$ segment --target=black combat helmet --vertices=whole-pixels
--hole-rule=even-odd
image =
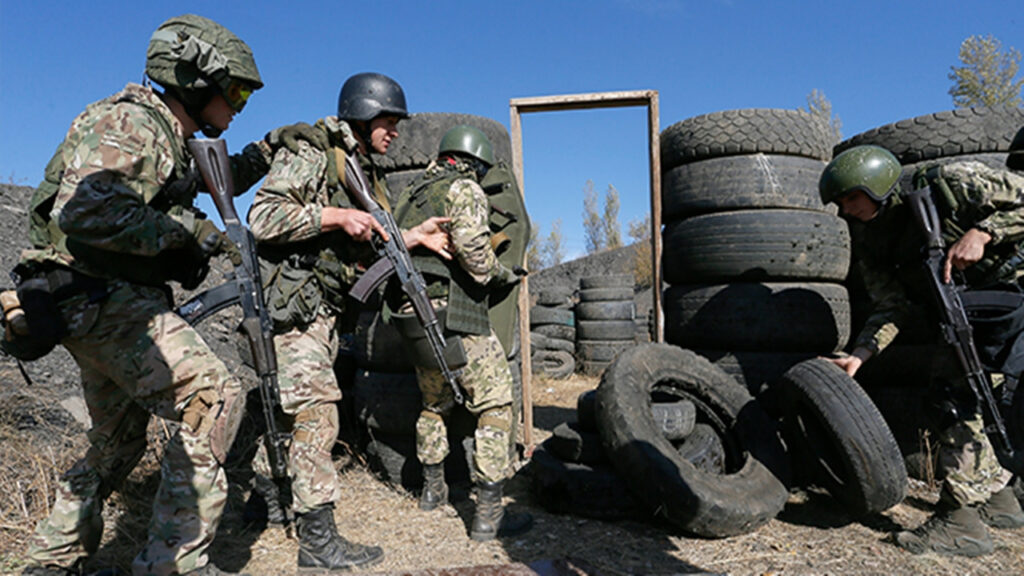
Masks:
[[[367,122],[380,115],[385,114],[397,116],[401,118],[408,117],[405,95],[400,85],[394,80],[384,75],[376,73],[361,73],[352,76],[346,80],[341,89],[338,101],[338,117],[343,120],[350,121],[362,121]]]

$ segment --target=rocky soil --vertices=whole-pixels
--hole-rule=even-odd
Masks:
[[[906,501],[885,512],[868,518],[852,518],[828,495],[814,491],[794,491],[781,515],[754,533],[718,540],[692,538],[653,522],[607,522],[549,513],[537,504],[530,491],[530,467],[525,460],[508,488],[512,507],[528,510],[537,518],[534,530],[520,537],[476,544],[466,536],[472,505],[464,499],[432,512],[420,512],[413,496],[382,483],[368,470],[360,453],[341,443],[337,463],[345,488],[335,514],[342,534],[356,541],[382,545],[386,559],[367,573],[416,574],[431,568],[435,573],[468,574],[458,567],[495,566],[489,573],[556,574],[548,560],[570,560],[577,568],[576,574],[604,575],[709,573],[714,574],[1024,574],[1024,531],[993,531],[995,554],[974,560],[933,555],[912,556],[887,543],[888,534],[902,527],[915,526],[928,516],[937,497],[934,487],[913,480]],[[55,478],[85,452],[88,421],[78,384],[77,367],[66,352],[60,349],[25,368],[30,385],[11,358],[0,357],[0,469],[0,574],[19,573],[24,562],[23,553],[34,524],[49,511]],[[157,485],[159,450],[170,429],[155,420],[151,425],[152,448],[122,489],[112,495],[104,513],[106,532],[94,565],[127,567],[141,545],[148,516],[148,503]],[[223,569],[258,574],[293,574],[297,545],[279,528],[245,524],[241,514],[245,486],[236,486],[211,556]],[[557,424],[574,418],[576,395],[597,385],[595,378],[575,377],[562,381],[535,379],[532,388],[536,443],[546,438]],[[26,204],[32,189],[0,184],[0,269],[10,270],[25,244]],[[238,363],[232,335],[234,318],[228,312],[204,324],[203,335],[241,378],[252,381],[252,375]],[[207,283],[216,282],[222,272],[217,269]],[[0,276],[0,288],[10,283]]]

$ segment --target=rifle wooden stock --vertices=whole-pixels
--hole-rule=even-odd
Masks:
[[[273,480],[278,488],[280,505],[285,516],[285,525],[289,525],[292,517],[291,506],[291,485],[288,473],[288,452],[289,436],[280,430],[277,424],[278,415],[282,413],[277,376],[278,370],[273,342],[272,325],[264,304],[255,243],[250,230],[242,225],[233,203],[234,187],[226,144],[222,139],[206,140],[191,139],[188,144],[224,224],[228,239],[235,243],[242,257],[241,264],[235,266],[233,283],[237,290],[237,298],[244,314],[238,329],[245,337],[251,350],[255,370],[260,379],[259,390],[266,429],[264,441]]]
[[[1016,454],[1010,441],[1001,415],[992,391],[992,383],[978,355],[971,326],[957,286],[954,282],[946,283],[943,279],[946,253],[941,234],[941,223],[929,188],[923,188],[902,194],[926,240],[924,263],[940,317],[940,326],[944,340],[953,347],[969,386],[977,401],[983,417],[987,424],[986,431],[993,440],[993,445],[1003,466],[1017,474],[1024,472],[1024,465],[1021,461],[1021,455]]]

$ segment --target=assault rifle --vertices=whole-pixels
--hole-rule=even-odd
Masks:
[[[373,197],[369,183],[354,154],[345,154],[344,182],[362,209],[374,216],[387,233],[388,239],[374,238],[373,245],[379,257],[366,271],[351,289],[349,295],[364,304],[371,294],[385,281],[394,275],[403,291],[409,299],[416,315],[425,333],[433,356],[445,380],[451,388],[455,402],[461,405],[464,401],[462,392],[457,380],[458,373],[450,369],[445,358],[445,341],[442,328],[428,296],[424,278],[414,266],[399,229],[391,213],[382,207]]]
[[[929,187],[902,194],[925,238],[925,266],[939,315],[941,332],[945,341],[953,347],[968,383],[980,407],[986,425],[985,430],[992,440],[998,458],[1004,467],[1017,474],[1024,472],[1024,465],[1020,454],[1016,454],[1010,441],[998,406],[992,392],[992,383],[981,362],[974,342],[972,329],[960,294],[961,290],[954,281],[946,283],[943,278],[946,253],[941,233],[941,224]]]
[[[234,185],[226,145],[223,139],[202,140],[190,139],[188,145],[224,224],[228,240],[235,244],[241,255],[241,260],[234,268],[234,277],[227,282],[195,297],[178,308],[178,313],[189,322],[193,324],[223,308],[236,303],[241,305],[243,317],[238,329],[247,339],[252,355],[253,364],[260,381],[259,389],[266,429],[264,439],[273,481],[277,485],[279,502],[284,515],[284,521],[286,528],[291,522],[291,488],[288,473],[288,434],[278,430],[277,417],[282,412],[277,377],[277,364],[272,335],[272,325],[264,302],[254,239],[250,230],[241,224],[233,203]]]

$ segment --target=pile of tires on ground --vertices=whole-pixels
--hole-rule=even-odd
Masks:
[[[912,176],[918,168],[931,163],[945,164],[962,161],[977,161],[994,168],[1004,168],[1009,147],[1024,122],[1024,109],[1017,107],[979,107],[936,112],[887,124],[847,138],[834,147],[835,155],[854,146],[867,144],[880,146],[892,152],[903,166],[900,182],[903,191],[912,189]],[[859,370],[856,378],[871,396],[889,424],[903,452],[910,476],[922,479],[933,479],[935,451],[928,446],[926,432],[934,426],[937,415],[928,408],[927,390],[929,367],[936,351],[933,328],[923,307],[913,315],[919,321],[903,329],[893,343]],[[850,294],[853,331],[859,330],[870,311],[870,304],[858,270],[852,269],[847,284]]]
[[[580,363],[580,373],[599,376],[622,351],[636,345],[634,288],[635,280],[632,274],[611,274],[607,275],[581,277],[579,286],[578,301],[575,307],[576,321],[576,334],[575,351]]]
[[[846,345],[850,331],[849,303],[844,281],[849,263],[849,237],[846,224],[820,203],[816,184],[831,152],[827,126],[819,119],[801,111],[756,109],[720,112],[688,119],[668,127],[662,134],[664,250],[661,269],[668,285],[664,300],[666,344],[644,344],[624,350],[604,371],[596,396],[596,423],[602,451],[645,515],[658,517],[686,532],[717,538],[753,530],[775,516],[786,503],[789,487],[815,485],[826,489],[854,515],[875,514],[903,500],[907,476],[894,438],[867,394],[842,370],[817,356],[836,352]],[[603,471],[592,464],[571,460],[565,436],[584,437],[586,416],[580,408],[576,430],[563,429],[539,448],[546,478],[538,481],[538,492],[562,484],[573,486],[575,475]],[[693,425],[668,431],[659,405],[693,404]]]
[[[574,342],[576,338],[576,322],[573,306],[573,294],[571,290],[560,288],[548,288],[535,292],[535,303],[530,310],[530,326],[531,368],[534,375],[555,379],[566,378],[575,372],[577,366],[574,355]]]

